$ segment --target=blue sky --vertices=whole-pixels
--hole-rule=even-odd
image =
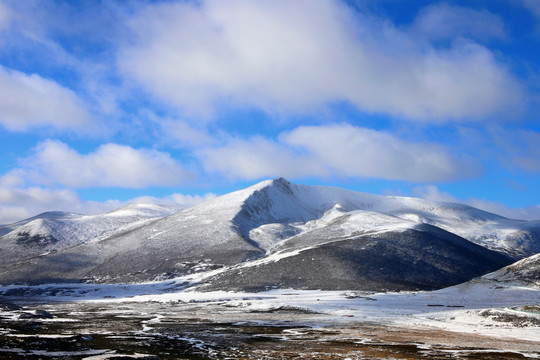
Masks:
[[[540,2],[536,0],[411,1],[361,0],[102,1],[0,0],[0,224],[16,221],[43,211],[62,210],[84,213],[104,212],[131,202],[151,202],[187,206],[273,177],[284,177],[296,183],[330,185],[372,193],[423,197],[428,199],[461,202],[514,218],[540,219]]]

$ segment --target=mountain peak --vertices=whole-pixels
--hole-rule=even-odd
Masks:
[[[269,187],[276,186],[274,187],[290,188],[293,184],[286,179],[282,177],[277,178],[264,180],[249,187],[248,189],[259,190]]]
[[[293,184],[284,178],[280,177],[272,180],[272,185],[284,192],[290,195],[294,194],[293,193],[292,188]]]
[[[272,180],[273,185],[274,184],[278,184],[289,185],[291,184],[289,181],[282,177],[279,177]]]

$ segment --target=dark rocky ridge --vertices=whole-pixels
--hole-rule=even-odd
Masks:
[[[387,232],[375,235],[366,235],[327,243],[300,251],[298,254],[262,264],[232,269],[209,279],[199,288],[206,291],[223,290],[260,291],[275,287],[280,288],[340,290],[391,291],[408,290],[431,290],[458,284],[502,267],[512,262],[509,257],[481,247],[455,235],[429,225],[424,225],[416,229],[407,230],[400,232]]]

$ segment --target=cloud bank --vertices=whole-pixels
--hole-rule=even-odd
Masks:
[[[179,193],[174,193],[164,197],[157,197],[147,196],[124,200],[111,199],[106,201],[90,201],[81,199],[79,195],[73,191],[68,189],[54,190],[36,186],[25,187],[23,186],[9,186],[2,183],[2,178],[0,178],[0,225],[7,224],[22,220],[39,214],[48,211],[63,211],[84,214],[98,214],[108,212],[114,210],[131,203],[159,204],[185,208],[197,205],[197,204],[215,197],[211,192],[203,195],[187,195]]]
[[[254,179],[281,176],[293,178],[313,176],[378,178],[390,180],[401,180],[417,182],[446,181],[477,175],[477,171],[471,162],[451,156],[443,146],[427,143],[415,143],[404,141],[389,133],[345,124],[338,125],[310,126],[299,127],[290,132],[282,133],[277,141],[261,137],[253,137],[249,139],[232,139],[224,146],[202,149],[198,155],[208,172],[215,172],[232,179]]]
[[[111,211],[131,203],[160,204],[183,208],[191,207],[215,197],[214,193],[208,193],[201,195],[195,195],[176,193],[161,197],[151,196],[142,196],[125,200],[111,199],[104,201],[83,200],[73,189],[55,189],[34,185],[28,185],[28,171],[23,169],[16,169],[0,177],[0,225],[11,223],[25,219],[47,211],[63,211],[84,214],[97,214]]]
[[[447,6],[428,8],[410,28],[397,28],[387,21],[358,12],[338,1],[327,0],[273,1],[269,2],[241,0],[228,1],[208,0],[195,3],[163,3],[146,7],[129,22],[135,38],[130,45],[123,46],[119,53],[119,66],[127,77],[133,78],[158,97],[188,112],[200,114],[220,105],[255,106],[271,112],[311,112],[334,101],[348,101],[362,111],[384,113],[413,120],[435,122],[484,118],[499,111],[520,107],[524,92],[518,82],[487,48],[476,42],[462,38],[441,49],[426,41],[419,40],[417,34],[420,30],[438,39],[460,35],[503,37],[503,29],[497,17],[488,13]],[[454,20],[463,17],[462,21],[454,25]],[[486,32],[479,28],[490,25]]]

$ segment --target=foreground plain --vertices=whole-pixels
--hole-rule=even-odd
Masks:
[[[1,289],[3,302],[0,323],[0,358],[5,359],[228,359],[509,359],[540,358],[540,289],[477,279],[464,284],[434,292],[374,293],[326,291],[303,291],[278,289],[257,293],[225,292],[201,292],[177,289],[181,280],[136,285],[109,285],[102,289],[81,284],[34,287],[5,287]]]

